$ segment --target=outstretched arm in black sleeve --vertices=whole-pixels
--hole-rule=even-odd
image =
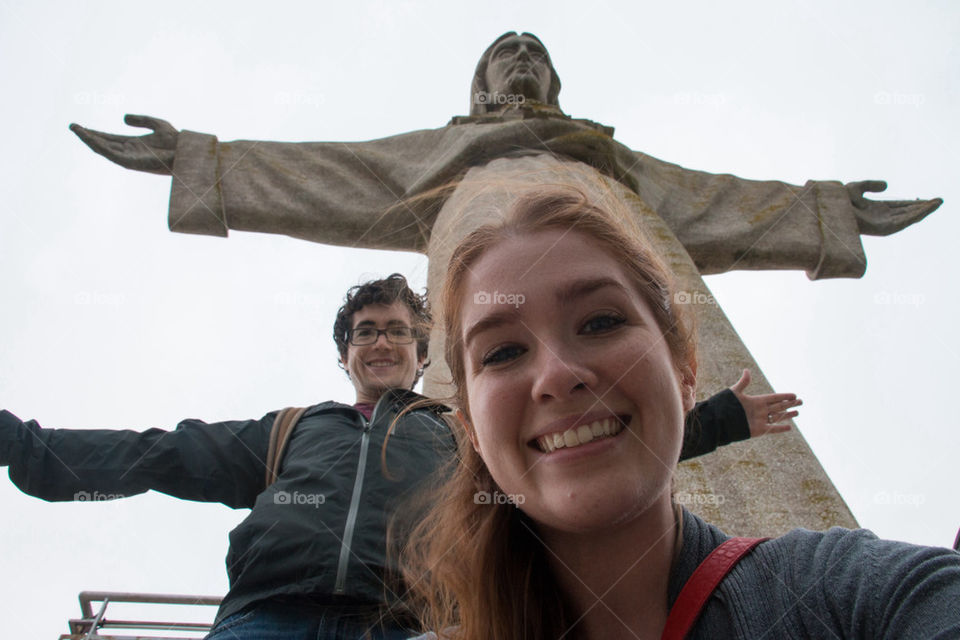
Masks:
[[[151,489],[184,499],[217,502],[236,508],[251,507],[262,489],[268,438],[275,414],[268,414],[259,420],[231,421],[208,424],[198,420],[184,420],[173,430],[149,429],[145,431],[86,429],[44,429],[33,420],[24,422],[9,412],[0,410],[0,464],[9,465],[11,479],[23,492],[49,501],[94,500],[133,496]]]
[[[744,393],[751,380],[749,370],[744,370],[740,379],[731,387],[696,405],[687,415],[685,422],[684,441],[680,459],[683,460],[710,453],[720,446],[753,437],[790,430],[789,420],[797,416],[798,412],[792,409],[803,404],[793,393],[768,394],[752,396]]]

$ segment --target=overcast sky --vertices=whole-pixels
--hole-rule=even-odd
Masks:
[[[169,233],[165,225],[170,179],[121,169],[89,151],[66,127],[71,120],[101,130],[130,133],[122,114],[145,113],[228,140],[363,140],[443,125],[454,115],[467,113],[472,70],[485,47],[507,29],[531,31],[544,40],[564,84],[559,100],[565,112],[613,126],[620,143],[686,167],[800,184],[809,179],[886,179],[889,198],[944,197],[942,208],[919,224],[888,238],[865,238],[868,267],[863,279],[810,282],[803,273],[743,272],[707,277],[708,284],[773,385],[806,400],[798,425],[860,524],[885,537],[949,547],[960,525],[957,472],[960,437],[953,408],[960,355],[957,252],[960,83],[960,11],[954,3],[649,3],[550,3],[547,11],[519,3],[381,2],[337,3],[162,3],[29,3],[0,5],[0,52],[3,210],[0,225],[0,406],[47,427],[173,428],[182,418],[254,418],[278,407],[354,397],[329,337],[335,312],[348,286],[399,270],[423,287],[427,260],[418,255],[342,249],[282,237],[235,232],[227,239]],[[0,483],[0,606],[7,637],[55,638],[79,612],[76,596],[82,589],[224,594],[227,532],[247,514],[218,505],[190,503],[154,493],[103,504],[48,504],[24,495],[4,478]]]

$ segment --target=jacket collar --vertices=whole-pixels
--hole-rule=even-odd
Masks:
[[[401,409],[421,400],[431,400],[424,396],[409,389],[396,388],[385,391],[376,404],[374,412],[379,415],[385,411]],[[348,408],[352,410],[354,406],[335,401],[326,401],[310,407],[304,415],[310,415],[328,410]],[[452,411],[449,407],[438,401],[431,401],[422,407],[438,415]]]
[[[386,390],[377,403],[374,411],[387,409],[388,404],[396,408],[406,407],[418,401],[428,401],[424,407],[437,414],[451,411],[448,407],[438,401],[433,400],[411,390],[399,388]]]

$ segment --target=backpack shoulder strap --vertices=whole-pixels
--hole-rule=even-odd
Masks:
[[[308,407],[287,407],[277,414],[270,432],[266,464],[265,488],[271,486],[277,479],[287,443],[296,425]]]
[[[737,563],[760,543],[770,538],[756,538],[736,537],[729,539],[715,549],[711,553],[697,568],[685,584],[669,613],[668,619],[660,640],[682,640],[692,628],[707,601],[716,588]]]

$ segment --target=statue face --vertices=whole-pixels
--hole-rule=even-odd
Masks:
[[[504,95],[519,94],[528,99],[546,102],[551,80],[551,65],[545,48],[536,40],[528,36],[520,35],[507,38],[498,44],[490,54],[486,72],[487,89],[492,94],[500,94]]]

